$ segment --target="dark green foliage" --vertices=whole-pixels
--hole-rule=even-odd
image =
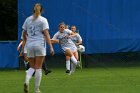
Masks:
[[[17,40],[17,22],[18,24],[17,19],[17,0],[1,0],[0,3],[0,10],[1,8],[0,13],[0,41],[11,40]]]

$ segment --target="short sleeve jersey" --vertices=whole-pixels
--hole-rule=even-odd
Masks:
[[[75,45],[72,40],[68,37],[71,33],[73,31],[65,29],[63,33],[62,33],[59,31],[54,35],[52,39],[59,39],[59,42],[62,48],[67,47],[75,46]]]
[[[31,16],[27,18],[24,23],[22,27],[23,29],[27,31],[28,36],[26,44],[28,45],[26,46],[35,46],[46,45],[46,41],[44,37],[43,31],[47,29],[49,29],[49,27],[47,19],[41,16],[37,17],[39,18],[34,19],[33,16]]]
[[[77,32],[76,36],[72,37],[71,40],[76,44],[78,41],[82,42],[82,38],[81,37]]]

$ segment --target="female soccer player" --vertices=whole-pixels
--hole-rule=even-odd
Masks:
[[[27,53],[27,54],[29,61],[30,67],[27,72],[26,75],[24,86],[24,92],[27,93],[28,93],[29,89],[29,82],[35,70],[35,93],[40,93],[40,89],[39,89],[41,81],[42,73],[42,64],[46,55],[46,39],[50,47],[50,52],[53,56],[54,52],[50,39],[50,36],[48,31],[49,29],[49,27],[47,19],[41,16],[41,14],[43,10],[42,6],[40,5],[42,4],[36,3],[33,8],[33,15],[32,15],[26,19],[23,25],[24,34],[23,34],[24,36],[28,35],[28,37],[26,41]]]
[[[77,48],[73,42],[72,43],[71,37],[74,36],[73,32],[71,30],[65,29],[65,24],[64,23],[60,23],[59,26],[59,31],[55,34],[51,40],[52,43],[60,43],[61,47],[64,52],[65,56],[71,57],[70,58],[76,67],[77,64],[79,67],[80,63],[76,61],[78,60],[73,56],[76,54],[77,50]],[[73,69],[70,71],[70,74],[74,72],[75,68],[71,68]]]
[[[72,25],[74,26],[71,26],[71,30],[74,34],[76,36],[71,37],[71,39],[77,47],[78,45],[82,44],[82,39],[80,35],[76,32],[76,26]],[[66,56],[66,69],[67,67],[66,73],[69,73],[70,65],[70,57],[68,56]],[[77,50],[74,54],[75,57],[78,61],[79,58]],[[71,68],[74,68],[74,66],[72,62],[71,64]]]
[[[23,60],[24,60],[25,67],[27,71],[31,67],[29,65],[28,57],[27,57],[27,49],[25,45],[25,43],[26,42],[25,39],[23,39],[23,31],[22,31],[21,39],[20,42],[17,48],[18,51],[19,51],[20,55],[19,55],[20,57],[23,56]],[[45,60],[44,61],[42,65],[42,68],[44,70],[46,76],[48,73],[51,73],[51,70],[48,69],[46,66],[46,63]],[[26,40],[28,36],[26,36]],[[21,48],[21,51],[20,51],[20,48]],[[21,47],[22,47],[22,48]]]

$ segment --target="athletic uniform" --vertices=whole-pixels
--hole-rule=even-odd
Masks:
[[[45,71],[45,75],[48,75],[46,74],[51,73],[51,71],[47,69],[45,60],[42,65],[42,69]],[[30,68],[29,63],[30,62],[24,62],[26,69],[27,70]],[[27,48],[25,43],[24,49],[24,53],[27,54]],[[22,30],[21,40],[23,40],[23,32]]]
[[[44,37],[43,30],[48,29],[49,29],[49,27],[47,19],[41,16],[37,17],[39,18],[34,19],[33,16],[31,16],[27,18],[24,23],[22,28],[27,31],[28,36],[27,41],[25,47],[26,45],[27,51],[27,56],[30,57],[41,56],[45,56],[46,54],[46,41]]]
[[[52,39],[59,39],[59,42],[63,51],[64,51],[65,53],[66,49],[70,49],[72,52],[76,52],[77,50],[77,48],[71,39],[70,37],[69,39],[69,35],[73,32],[71,30],[65,29],[64,32],[60,33],[62,32],[59,31],[54,35]]]
[[[72,37],[71,38],[71,39],[74,43],[75,45],[78,41],[82,42],[82,38],[81,37],[77,32],[76,36]]]
[[[26,45],[25,43],[24,49],[24,53],[27,53],[27,50]],[[23,40],[23,34],[24,30],[22,31],[21,40]]]

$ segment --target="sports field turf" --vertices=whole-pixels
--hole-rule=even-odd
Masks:
[[[77,69],[76,73],[73,75],[69,76],[69,75],[65,73],[65,69],[58,68],[52,69],[51,68],[52,72],[46,76],[43,74],[42,82],[41,85],[41,89],[42,93],[140,93],[140,68],[138,67],[108,67],[106,68],[95,67],[91,68],[87,68],[82,70],[81,69]],[[1,70],[0,73],[0,93],[23,93],[23,84],[25,75],[25,71],[23,70]],[[31,79],[30,88],[30,92],[28,93],[34,93],[34,78]]]

